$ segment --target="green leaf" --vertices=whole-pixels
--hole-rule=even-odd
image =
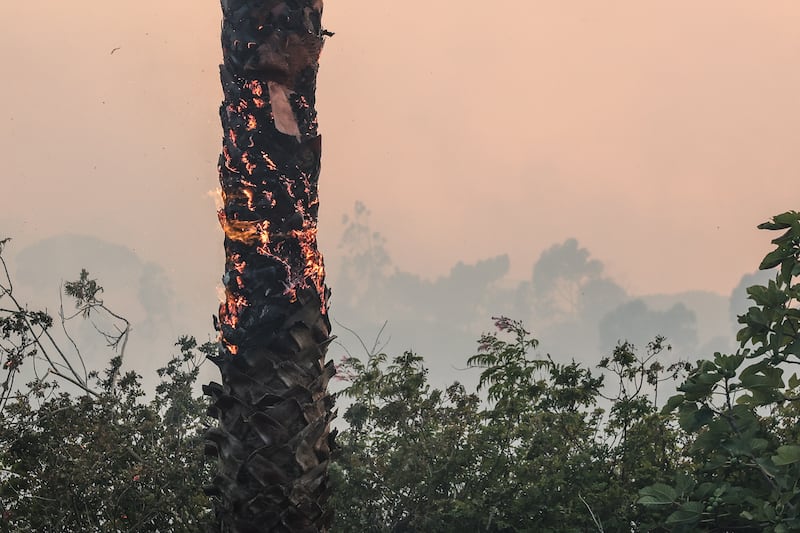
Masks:
[[[790,355],[800,356],[800,338],[797,338],[788,345],[784,350],[786,354],[792,354]],[[796,381],[796,385],[792,386],[790,382],[790,387],[794,387],[793,388],[800,384],[800,382]]]
[[[676,390],[685,393],[685,399],[691,401],[701,400],[711,394],[717,384],[723,377],[712,363],[705,361],[703,367],[687,378]]]
[[[783,373],[783,369],[772,365],[765,361],[760,361],[744,369],[740,374],[741,386],[751,392],[753,397],[753,402],[762,405],[782,399],[781,389],[785,386],[782,377]]]
[[[788,211],[772,217],[772,221],[768,221],[758,225],[757,229],[777,230],[786,229],[792,227],[793,223],[797,222],[800,218],[800,214],[795,211]]]
[[[773,217],[773,221],[777,224],[785,225],[785,227],[790,227],[794,225],[800,221],[800,213],[796,211],[788,211]]]
[[[679,471],[676,473],[675,482],[676,486],[675,487],[676,491],[681,495],[689,493],[694,487],[696,483],[694,479],[685,471]]]
[[[715,354],[715,362],[722,372],[723,376],[729,378],[734,377],[737,370],[744,360],[745,354],[741,352],[731,355]]]
[[[662,414],[667,414],[671,412],[680,406],[684,401],[684,394],[678,394],[669,398],[662,410]]]
[[[679,509],[669,515],[666,521],[666,525],[689,527],[696,525],[702,516],[703,506],[702,502],[689,501],[682,504]]]
[[[792,251],[792,254],[781,262],[780,274],[781,280],[784,284],[788,284],[791,280],[796,260],[794,256],[794,251]]]
[[[792,254],[792,250],[781,247],[767,254],[759,265],[759,270],[769,270],[779,265]]]
[[[696,431],[710,422],[714,417],[714,412],[705,405],[698,409],[696,404],[689,404],[685,403],[680,407],[679,414],[679,424],[684,431],[691,433]]]
[[[677,494],[674,488],[662,483],[657,483],[640,489],[639,494],[638,504],[649,506],[669,505],[673,503],[677,497]]]
[[[736,341],[743,345],[749,341],[753,336],[753,330],[748,326],[743,327],[745,328],[740,329],[737,333],[736,337]],[[746,323],[746,321],[742,321],[746,317],[742,316],[739,321],[741,323]]]
[[[752,438],[747,436],[734,436],[722,444],[722,448],[729,452],[732,456],[750,456],[754,454],[754,451],[762,445],[763,439]]]
[[[775,465],[781,466],[800,462],[800,446],[792,445],[786,445],[778,447],[777,451],[777,455],[772,456],[772,460]]]

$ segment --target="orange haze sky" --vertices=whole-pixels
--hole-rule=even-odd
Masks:
[[[509,253],[513,279],[528,278],[541,250],[572,236],[606,264],[607,272],[634,294],[704,289],[728,294],[745,272],[752,271],[769,247],[769,235],[754,226],[781,211],[800,208],[800,3],[795,0],[585,1],[436,2],[417,0],[401,2],[340,0],[327,2],[323,21],[336,35],[325,44],[318,85],[318,111],[324,140],[320,230],[323,253],[335,256],[344,214],[360,199],[372,210],[372,228],[383,233],[396,266],[429,278],[445,274],[454,263]],[[128,246],[144,258],[161,263],[184,290],[210,293],[222,272],[222,236],[208,191],[214,189],[221,132],[218,120],[219,4],[192,0],[45,1],[0,3],[0,54],[4,71],[0,88],[0,235],[14,236],[16,249],[63,232],[86,234]]]

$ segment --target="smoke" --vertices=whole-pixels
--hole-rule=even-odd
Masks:
[[[628,341],[639,347],[644,347],[647,343],[658,335],[664,335],[676,354],[688,359],[697,346],[697,336],[696,315],[682,303],[677,303],[665,311],[651,310],[641,298],[624,303],[605,315],[599,322],[600,340],[600,347],[603,352],[609,352],[619,341]]]
[[[532,276],[533,298],[532,304],[538,322],[544,325],[576,320],[583,321],[587,318],[601,315],[615,307],[627,298],[626,291],[605,275],[603,262],[590,258],[589,249],[579,247],[577,239],[571,238],[560,244],[554,245],[544,251],[534,266]]]
[[[136,372],[143,376],[146,388],[152,388],[156,382],[155,369],[163,365],[168,361],[177,337],[183,334],[196,334],[201,342],[206,341],[205,334],[211,329],[209,315],[213,306],[200,310],[189,302],[178,299],[175,284],[162,266],[155,262],[144,260],[129,248],[93,237],[81,235],[59,235],[42,240],[20,250],[9,247],[15,295],[32,308],[47,310],[56,320],[55,335],[63,348],[75,358],[71,344],[60,329],[58,311],[61,305],[62,283],[76,280],[84,267],[104,289],[99,296],[108,308],[130,321],[132,328],[124,359],[125,368]],[[95,325],[79,317],[69,322],[67,327],[89,369],[102,370],[114,353],[94,326],[113,332],[116,326],[113,320],[98,313],[91,315]],[[75,310],[69,298],[63,297],[64,314],[68,316]]]
[[[541,356],[548,353],[559,361],[574,359],[593,366],[619,342],[628,341],[641,349],[658,335],[665,336],[672,349],[663,355],[665,362],[709,357],[713,352],[733,350],[735,318],[732,322],[728,309],[734,305],[741,312],[742,285],[756,281],[747,276],[730,298],[704,290],[673,294],[633,295],[608,275],[604,263],[572,237],[543,250],[527,280],[510,280],[510,258],[504,254],[471,263],[458,261],[445,276],[430,280],[395,266],[383,236],[371,228],[368,209],[359,202],[351,215],[343,217],[343,237],[328,280],[334,291],[331,314],[338,323],[339,343],[331,355],[348,353],[361,356],[381,349],[393,353],[411,348],[426,358],[434,384],[457,380],[470,382],[475,375],[461,371],[467,357],[475,352],[475,341],[481,332],[491,329],[491,316],[504,315],[523,320],[540,342]]]
[[[603,263],[595,259],[590,259],[590,252],[585,248],[580,248],[576,239],[570,238],[563,243],[554,245],[543,252],[533,268],[533,285],[536,296],[541,297],[552,297],[554,292],[560,292],[568,307],[575,307],[576,290],[579,286],[589,280],[596,279],[602,275],[604,267]],[[573,286],[566,291],[560,286],[565,284]]]
[[[143,334],[150,337],[161,335],[167,333],[174,334],[174,318],[176,314],[176,307],[175,290],[164,269],[159,264],[148,262],[142,265],[139,273],[137,294],[139,302],[145,313],[145,317],[138,329]]]
[[[573,359],[593,366],[620,341],[628,340],[641,349],[657,335],[664,335],[673,349],[664,357],[692,359],[735,349],[736,316],[748,308],[745,287],[767,280],[769,273],[746,274],[728,297],[703,291],[669,294],[632,295],[606,272],[606,265],[573,237],[547,247],[530,270],[529,279],[510,280],[511,263],[507,253],[469,263],[459,260],[445,275],[431,279],[395,266],[385,238],[371,226],[369,208],[358,202],[352,213],[342,218],[343,234],[339,247],[328,254],[328,282],[333,291],[331,314],[337,339],[329,353],[334,359],[349,354],[361,357],[381,350],[394,354],[410,348],[426,358],[433,384],[443,385],[455,379],[474,384],[478,373],[464,371],[466,358],[475,352],[477,336],[492,328],[491,316],[503,315],[522,320],[541,342],[539,357],[547,353],[564,362]],[[103,297],[110,308],[132,321],[133,331],[125,362],[153,384],[152,369],[166,362],[176,338],[182,334],[195,334],[206,341],[215,304],[197,291],[189,290],[157,261],[145,260],[130,248],[91,237],[76,235],[59,235],[18,250],[10,246],[17,293],[34,307],[58,310],[60,282],[75,279],[83,267],[106,288]],[[111,354],[90,324],[75,322],[72,331],[88,354],[91,365],[102,367]],[[426,270],[421,262],[418,272]]]

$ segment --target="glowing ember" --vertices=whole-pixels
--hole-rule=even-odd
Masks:
[[[223,208],[217,213],[225,235],[226,273],[223,279],[225,298],[220,307],[219,320],[222,345],[232,354],[240,352],[249,337],[242,332],[264,327],[274,313],[297,300],[301,290],[313,290],[319,297],[322,312],[327,313],[325,274],[322,256],[317,248],[317,228],[319,161],[321,145],[314,108],[313,93],[305,94],[282,74],[276,79],[245,79],[223,68],[222,79],[226,99],[221,107],[224,136],[219,168]],[[262,64],[258,68],[272,72],[291,72],[295,77],[305,68],[316,69],[316,58],[289,47],[289,56],[274,55],[260,47],[252,48],[252,42],[234,41],[234,49],[241,50],[248,46]],[[266,313],[255,309],[262,309],[265,297],[269,302]]]
[[[222,322],[234,328],[237,326],[240,312],[249,304],[247,302],[242,295],[237,296],[227,293],[226,301],[221,304],[220,309],[220,318]]]
[[[262,152],[262,157],[266,163],[269,170],[273,171],[277,170],[277,167],[270,157],[269,158],[268,154]],[[269,191],[264,191],[267,192]]]
[[[264,244],[269,242],[269,235],[267,228],[269,223],[265,221],[256,222],[252,221],[228,220],[223,210],[219,210],[218,215],[227,239],[251,245],[258,243]]]
[[[256,97],[261,97],[263,94],[263,89],[260,82],[256,80],[250,80],[245,82],[245,87],[250,90],[252,94]]]

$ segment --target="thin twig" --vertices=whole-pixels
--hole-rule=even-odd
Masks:
[[[68,340],[72,345],[78,357],[84,372],[84,381],[88,383],[88,373],[86,368],[84,359],[79,348],[73,338],[68,331],[66,327],[66,322],[67,318],[65,318],[63,302],[63,282],[59,291],[59,316],[63,331]],[[71,318],[77,315],[73,315]]]
[[[352,334],[358,341],[361,345],[366,355],[370,358],[381,352],[387,345],[388,341],[381,346],[379,351],[377,347],[379,343],[380,337],[386,326],[389,321],[385,321],[378,333],[374,344],[372,350],[368,349],[360,335],[352,329],[342,324],[334,319],[334,322],[340,327]]]
[[[604,533],[604,529],[601,522],[599,520],[595,515],[589,505],[580,493],[578,493],[578,496],[581,501],[586,507],[589,512],[594,523],[600,533]]]

